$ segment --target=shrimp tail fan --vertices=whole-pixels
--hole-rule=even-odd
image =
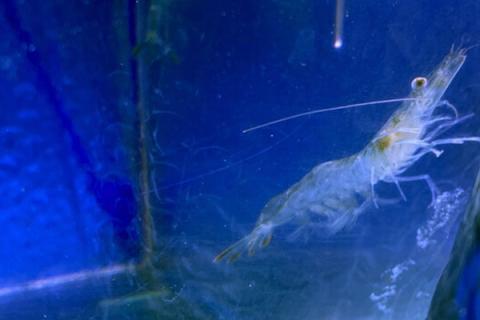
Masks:
[[[224,250],[215,257],[213,261],[217,263],[225,260],[230,263],[234,262],[239,258],[246,252],[250,256],[254,255],[256,249],[260,249],[266,247],[270,244],[272,237],[272,227],[263,225],[259,225],[249,234]]]

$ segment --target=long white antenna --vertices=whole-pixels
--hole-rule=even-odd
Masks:
[[[318,109],[289,116],[275,120],[271,121],[246,129],[242,130],[242,133],[246,133],[262,128],[283,122],[294,119],[314,114],[339,110],[359,107],[380,104],[385,104],[397,102],[418,100],[418,98],[394,98],[396,99],[391,99],[374,101],[358,103],[328,108],[322,109]]]

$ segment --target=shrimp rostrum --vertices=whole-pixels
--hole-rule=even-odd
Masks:
[[[442,154],[441,145],[460,144],[469,141],[480,142],[480,137],[437,138],[445,131],[472,116],[459,117],[456,108],[447,101],[442,99],[445,92],[465,61],[467,49],[453,48],[429,77],[417,77],[411,82],[412,91],[369,143],[359,152],[346,158],[330,161],[317,165],[299,181],[280,194],[274,197],[265,205],[251,233],[229,247],[215,257],[214,262],[225,260],[232,262],[245,253],[253,255],[257,249],[268,246],[272,238],[272,233],[276,227],[289,223],[299,223],[301,228],[313,224],[320,225],[325,234],[333,234],[354,222],[360,213],[373,205],[378,206],[375,194],[375,185],[380,182],[392,183],[396,185],[402,197],[405,198],[400,186],[401,182],[423,181],[428,185],[434,202],[437,192],[437,188],[429,175],[406,176],[404,172],[423,156],[430,153],[438,157]]]

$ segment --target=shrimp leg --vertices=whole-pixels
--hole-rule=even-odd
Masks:
[[[374,179],[375,171],[374,167],[372,167],[370,173],[370,184],[371,190],[372,200],[374,204],[377,209],[379,208],[374,189],[375,183]]]
[[[411,182],[423,180],[426,182],[429,188],[431,193],[432,199],[430,206],[432,206],[436,202],[436,198],[438,193],[438,189],[433,181],[433,179],[427,174],[423,174],[425,175],[410,176],[396,177],[397,181],[400,182]]]
[[[440,135],[454,126],[465,121],[466,120],[470,118],[475,114],[471,113],[464,116],[448,122],[446,123],[441,124],[425,137],[425,140],[428,141]]]
[[[477,137],[473,136],[471,137],[467,137],[449,138],[436,140],[431,142],[430,145],[434,146],[438,145],[455,144],[462,144],[465,142],[480,142],[480,137]]]
[[[447,100],[443,100],[439,102],[438,106],[444,106],[448,108],[454,112],[456,120],[459,116],[459,114],[457,108]]]
[[[409,140],[404,140],[400,142],[396,142],[399,144],[411,144],[421,148],[421,152],[420,152],[413,158],[415,162],[416,161],[422,157],[424,155],[431,152],[438,158],[443,152],[442,150],[437,150],[439,149],[434,148],[432,144],[423,140],[417,139],[411,139]]]
[[[389,175],[391,176],[384,181],[389,182],[390,182],[395,184],[397,188],[398,192],[399,190],[400,195],[404,201],[407,201],[407,199],[400,185],[399,180],[398,178],[393,175]]]
[[[418,139],[414,139],[406,140],[396,143],[401,144],[411,144],[419,147],[420,151],[411,158],[410,162],[415,162],[428,153],[432,152],[438,158],[443,152],[443,150],[436,149],[435,146],[453,144],[462,144],[466,142],[480,142],[480,137],[471,136],[473,137],[463,137],[440,139],[429,142],[424,140]]]

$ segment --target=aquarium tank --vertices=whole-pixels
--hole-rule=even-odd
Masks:
[[[239,0],[146,0],[78,1],[0,0],[0,319],[30,320],[279,319],[309,320],[366,319],[480,319],[480,1]]]

